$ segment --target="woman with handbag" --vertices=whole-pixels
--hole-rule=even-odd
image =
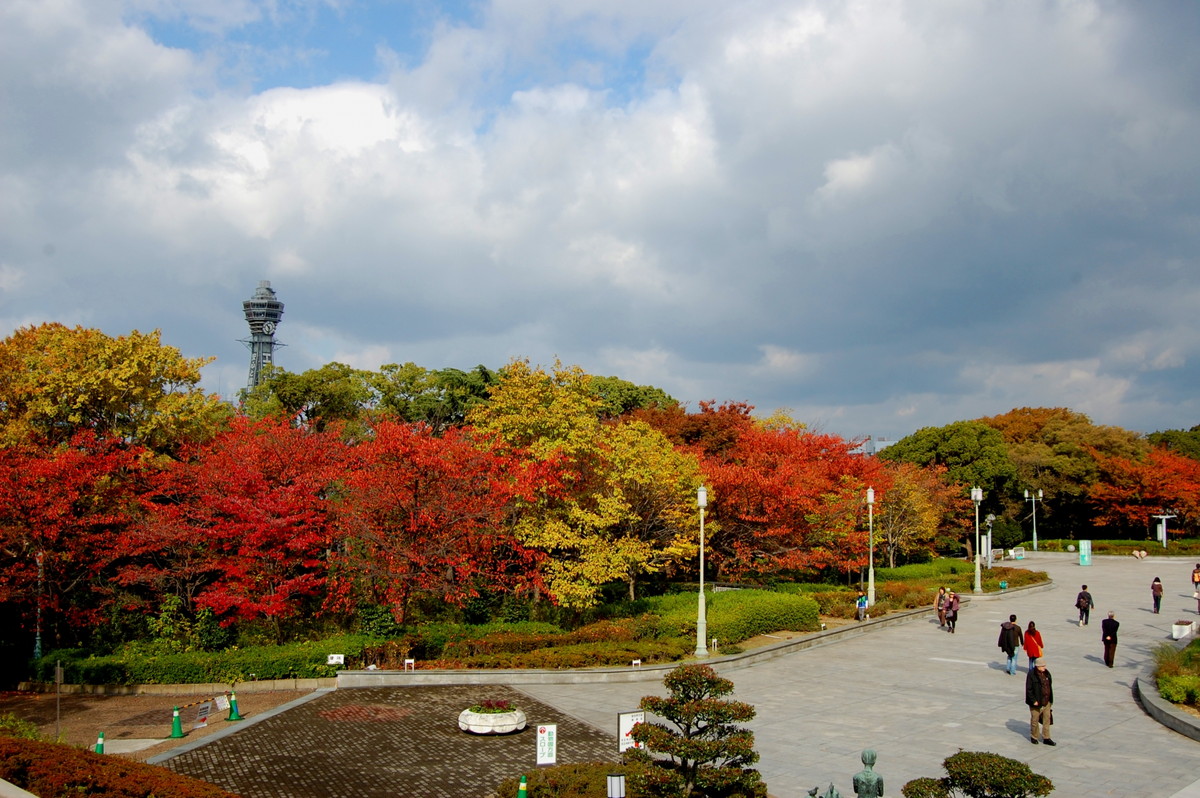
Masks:
[[[1044,649],[1044,642],[1039,630],[1036,629],[1034,621],[1031,620],[1024,635],[1024,642],[1023,647],[1029,659],[1029,670],[1032,671],[1036,666],[1037,660],[1043,655]]]

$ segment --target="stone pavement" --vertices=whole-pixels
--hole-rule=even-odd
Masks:
[[[754,704],[758,713],[752,724],[764,779],[775,798],[802,798],[812,786],[834,783],[843,794],[853,795],[849,777],[861,768],[860,750],[873,747],[890,796],[912,777],[942,775],[940,761],[959,749],[989,751],[1025,761],[1055,784],[1054,798],[1102,796],[1200,796],[1200,746],[1150,719],[1133,698],[1132,684],[1156,645],[1168,639],[1172,619],[1197,617],[1189,580],[1191,560],[1096,557],[1088,568],[1066,555],[1031,555],[1023,564],[1048,572],[1055,583],[1050,589],[1014,592],[966,606],[954,636],[939,629],[933,616],[747,666],[728,661],[717,666],[736,685],[735,698]],[[325,694],[219,740],[166,759],[165,766],[220,784],[249,798],[421,795],[436,798],[483,798],[500,779],[534,767],[533,730],[509,738],[479,739],[460,733],[452,721],[460,709],[483,698],[515,696],[534,722],[558,722],[560,763],[614,759],[617,712],[635,710],[641,695],[666,693],[660,682],[594,682],[513,687],[464,686],[345,689]],[[1014,612],[1023,627],[1033,618],[1046,639],[1046,660],[1055,679],[1055,747],[1032,746],[1028,737],[1028,712],[1023,702],[1025,657],[1016,676],[1007,675],[996,641],[999,624]],[[1121,623],[1115,670],[1102,665],[1099,622],[1111,608]],[[1089,627],[1077,627],[1074,596],[1085,581],[1098,603]],[[1162,615],[1151,614],[1149,584],[1158,575],[1166,587]]]

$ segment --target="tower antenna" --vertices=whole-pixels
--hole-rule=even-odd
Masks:
[[[275,341],[274,335],[283,315],[284,304],[277,299],[275,292],[270,285],[270,281],[261,280],[251,299],[242,302],[245,318],[250,328],[251,338],[241,340],[249,347],[251,354],[247,391],[252,390],[260,383],[264,369],[273,364],[274,347],[283,345]]]

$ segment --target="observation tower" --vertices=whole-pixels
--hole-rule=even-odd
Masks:
[[[250,348],[251,354],[247,391],[252,390],[260,383],[263,369],[273,363],[273,354],[276,346],[283,346],[275,342],[274,335],[283,314],[284,304],[277,299],[269,281],[263,280],[258,285],[253,296],[242,303],[245,317],[251,332],[251,338],[241,340]]]

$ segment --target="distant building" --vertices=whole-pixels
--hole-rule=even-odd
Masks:
[[[885,438],[875,438],[869,435],[863,442],[859,448],[858,453],[872,456],[877,454],[885,448],[896,442]]]
[[[284,304],[278,301],[269,281],[263,280],[258,285],[253,296],[243,302],[243,307],[245,318],[250,328],[251,338],[241,340],[250,348],[251,354],[247,390],[251,390],[260,383],[264,368],[273,364],[274,349],[278,345],[274,338],[277,327],[282,319]]]

